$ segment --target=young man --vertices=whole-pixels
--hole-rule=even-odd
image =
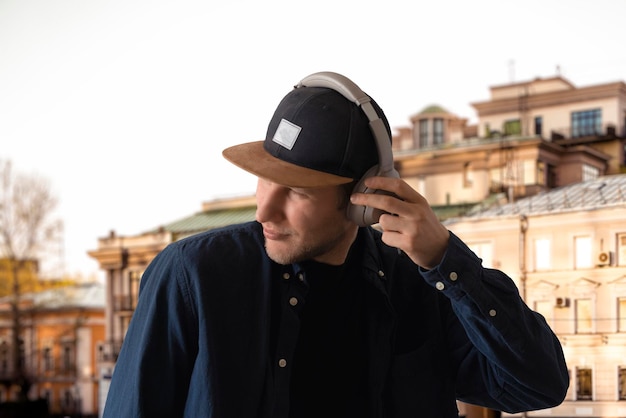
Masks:
[[[570,383],[560,343],[541,316],[524,305],[512,280],[500,271],[483,268],[474,253],[440,223],[424,198],[396,175],[392,162],[389,125],[380,107],[347,78],[334,73],[316,73],[306,78],[283,98],[270,122],[265,141],[242,144],[224,150],[224,157],[258,177],[256,222],[213,230],[173,243],[155,258],[142,277],[140,297],[114,372],[104,414],[106,418],[139,417],[220,417],[227,418],[388,417],[457,418],[456,399],[510,412],[548,408],[560,404]]]

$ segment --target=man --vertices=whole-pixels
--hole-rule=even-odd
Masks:
[[[227,148],[223,155],[232,162],[258,176],[256,221],[202,233],[170,245],[155,258],[142,277],[140,296],[113,375],[104,414],[106,418],[135,417],[225,417],[229,418],[384,417],[456,418],[456,400],[511,412],[548,408],[560,404],[570,383],[560,343],[541,316],[524,305],[512,280],[500,271],[483,268],[475,254],[440,223],[424,198],[396,175],[391,159],[390,128],[381,108],[348,79],[336,73],[316,73],[306,78],[284,97],[271,119],[265,140]]]

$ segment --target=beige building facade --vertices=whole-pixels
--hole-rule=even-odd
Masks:
[[[501,269],[515,280],[522,295],[530,307],[543,315],[561,341],[570,373],[570,386],[565,403],[553,409],[528,413],[528,416],[591,417],[626,417],[626,175],[620,174],[574,184],[539,195],[496,207],[470,216],[446,220],[446,226],[466,242],[483,261],[483,266]]]
[[[492,87],[490,101],[473,103],[478,116],[478,123],[471,126],[463,119],[449,113],[439,106],[430,106],[410,118],[412,126],[398,128],[394,137],[394,154],[397,167],[406,181],[428,198],[433,206],[481,202],[496,193],[503,193],[509,200],[532,195],[552,188],[590,179],[602,175],[622,172],[625,162],[624,148],[626,125],[626,84],[621,82],[578,88],[561,76]]]

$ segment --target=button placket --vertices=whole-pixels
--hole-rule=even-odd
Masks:
[[[272,354],[273,362],[273,366],[276,370],[275,375],[275,384],[276,390],[280,393],[288,394],[290,385],[289,381],[292,356],[296,346],[299,329],[299,312],[302,308],[306,299],[307,286],[305,278],[301,272],[290,269],[285,269],[279,273],[277,279],[280,281],[277,283],[279,292],[276,296],[280,298],[280,312],[277,317],[278,321],[277,338],[275,350]],[[279,409],[288,407],[285,405],[276,407]],[[288,399],[288,395],[280,398],[283,399]],[[283,404],[282,399],[279,404]]]

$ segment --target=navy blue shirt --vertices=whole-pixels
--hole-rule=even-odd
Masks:
[[[307,293],[307,263],[280,266],[265,254],[261,225],[253,222],[202,233],[171,244],[154,259],[142,277],[140,295],[115,368],[104,411],[104,418],[142,417],[241,418],[289,417],[292,372]],[[483,268],[479,258],[452,233],[445,256],[438,267],[425,271],[414,264],[405,254],[382,243],[380,232],[370,227],[360,228],[356,243],[362,250],[350,252],[347,262],[358,266],[354,275],[362,281],[362,315],[358,318],[363,346],[361,374],[362,386],[344,404],[359,417],[385,417],[456,418],[456,399],[512,413],[556,406],[564,399],[570,380],[559,341],[541,315],[530,310],[521,299],[514,282],[501,271]]]

